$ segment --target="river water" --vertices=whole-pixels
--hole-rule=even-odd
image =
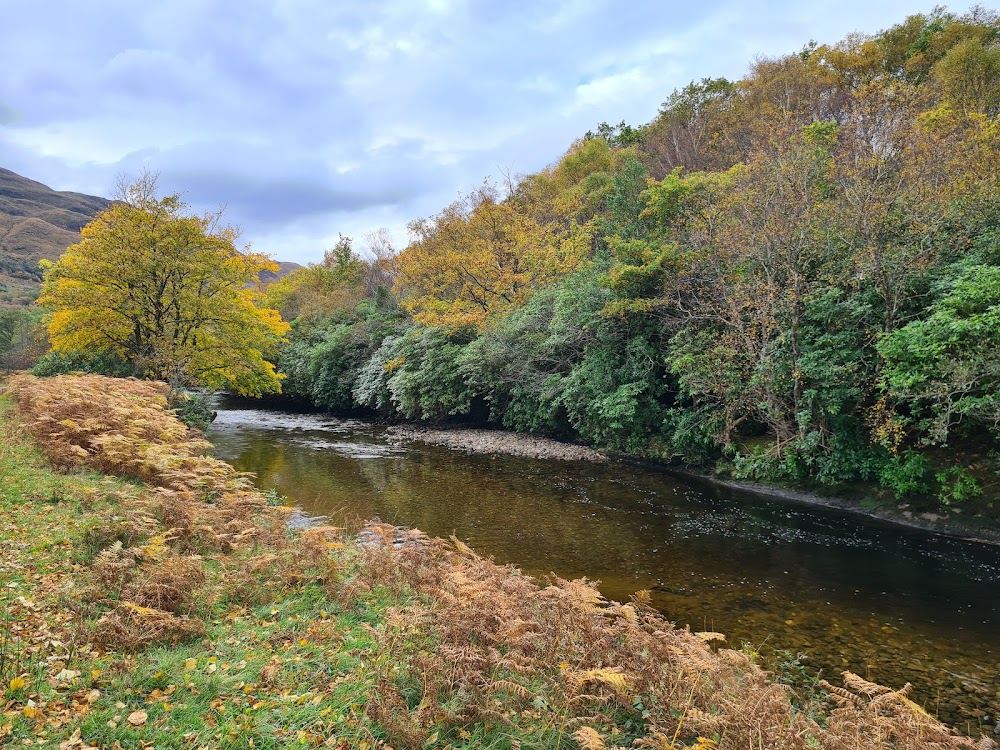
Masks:
[[[364,421],[263,410],[234,399],[222,402],[208,436],[221,456],[241,470],[255,472],[260,489],[274,489],[306,513],[348,524],[374,517],[442,537],[453,533],[479,551],[531,574],[597,579],[605,596],[622,601],[641,588],[651,590],[653,603],[667,618],[697,630],[723,631],[731,648],[749,644],[767,658],[786,652],[837,685],[844,669],[893,687],[912,682],[914,699],[947,722],[971,732],[994,725],[1000,716],[1000,547],[972,544],[831,509],[726,489],[659,471],[614,463],[601,464],[468,454],[442,447],[393,439]]]

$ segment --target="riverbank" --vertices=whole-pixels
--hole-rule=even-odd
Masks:
[[[970,748],[991,746],[952,735],[899,692],[879,687],[848,674],[846,686],[795,697],[757,668],[750,652],[709,648],[721,638],[674,628],[648,606],[641,592],[629,605],[606,602],[586,580],[543,585],[476,555],[461,542],[429,539],[419,533],[376,524],[358,538],[325,526],[291,531],[285,522],[289,510],[271,505],[231,468],[202,454],[203,445],[166,412],[161,390],[146,383],[80,377],[16,381],[17,415],[9,397],[0,397],[0,508],[5,617],[0,623],[0,742],[52,747],[317,747],[577,747],[636,746],[660,748],[815,747]],[[46,453],[26,439],[30,431]]]
[[[743,492],[782,499],[804,504],[828,507],[906,527],[928,531],[981,544],[1000,545],[1000,530],[993,527],[967,525],[960,515],[961,509],[940,509],[936,512],[912,510],[910,503],[873,500],[870,495],[863,495],[861,502],[842,497],[828,495],[792,488],[732,480],[708,474],[676,469],[670,469],[680,475],[696,478],[707,483]]]

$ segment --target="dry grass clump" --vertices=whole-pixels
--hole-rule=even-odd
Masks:
[[[367,709],[386,730],[394,746],[419,747],[441,726],[458,731],[477,725],[511,729],[518,737],[531,730],[548,736],[543,742],[571,735],[582,748],[625,746],[663,750],[726,748],[937,748],[950,750],[992,747],[990,743],[956,736],[905,698],[906,690],[894,692],[849,676],[846,687],[831,691],[839,704],[825,728],[791,705],[787,688],[775,683],[743,653],[723,648],[715,654],[697,634],[674,628],[639,597],[629,605],[607,602],[590,582],[557,580],[542,588],[515,570],[479,557],[457,540],[450,544],[378,524],[366,530],[361,572],[354,586],[416,591],[421,602],[391,613],[379,631],[378,691]]]
[[[110,648],[132,652],[156,644],[173,644],[203,635],[205,631],[205,625],[200,619],[183,616],[179,616],[166,611],[142,606],[129,602],[121,602],[117,607],[101,616],[93,629],[92,638],[94,644],[102,648]]]
[[[271,507],[261,495],[250,488],[247,478],[219,460],[203,455],[210,445],[183,425],[168,409],[165,384],[88,375],[38,378],[22,375],[10,379],[10,389],[29,431],[55,464],[65,467],[80,467],[137,478],[154,486],[115,496],[115,504],[90,525],[84,536],[86,556],[91,559],[91,585],[81,587],[78,596],[81,611],[94,604],[107,611],[94,623],[92,636],[96,644],[130,651],[157,642],[175,642],[205,632],[197,611],[219,598],[235,602],[265,598],[309,580],[324,579],[335,573],[329,553],[337,530],[324,527],[290,538],[282,509]],[[209,559],[223,574],[205,575]]]
[[[59,466],[80,466],[106,473],[134,477],[148,483],[179,490],[215,492],[248,486],[246,482],[228,463],[204,455],[211,449],[210,444],[183,424],[168,410],[167,397],[169,390],[165,384],[134,379],[117,379],[94,375],[69,375],[47,378],[19,375],[10,379],[9,388],[31,433],[53,463]]]
[[[852,750],[856,748],[879,747],[937,750],[949,750],[956,747],[986,750],[997,747],[995,743],[985,738],[978,743],[962,738],[955,738],[946,727],[908,698],[911,688],[909,683],[896,690],[870,682],[851,672],[844,672],[844,688],[821,682],[837,706],[831,713],[827,728],[824,747],[834,750]]]

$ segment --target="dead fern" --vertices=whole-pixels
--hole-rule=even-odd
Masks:
[[[624,605],[606,601],[590,581],[555,581],[543,588],[515,570],[479,557],[465,545],[410,534],[378,523],[363,530],[359,574],[341,590],[357,592],[381,588],[418,594],[418,602],[393,611],[376,631],[381,674],[370,715],[390,730],[393,745],[414,746],[433,726],[444,731],[466,729],[478,724],[509,725],[512,735],[534,730],[551,733],[538,743],[559,745],[559,736],[571,736],[580,747],[631,746],[664,750],[734,750],[746,748],[917,749],[953,750],[990,747],[956,735],[909,703],[907,688],[896,691],[848,676],[845,688],[831,689],[831,699],[839,702],[825,728],[792,706],[788,693],[742,653],[724,648],[713,651],[708,644],[723,641],[719,633],[696,634],[675,628],[647,605],[641,595]],[[402,680],[418,691],[409,710],[397,692]]]

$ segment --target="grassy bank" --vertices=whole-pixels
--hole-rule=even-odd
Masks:
[[[457,540],[447,542],[377,524],[349,537],[332,528],[288,529],[285,509],[271,505],[228,465],[204,455],[206,445],[166,412],[164,394],[153,384],[93,377],[15,378],[0,402],[0,560],[5,584],[0,594],[0,743],[73,748],[329,747],[662,748],[984,748],[990,745],[952,735],[899,692],[847,675],[845,687],[827,686],[822,698],[795,694],[769,680],[746,653],[707,646],[719,637],[675,629],[647,606],[641,593],[629,604],[608,603],[585,581],[541,584],[481,558]]]

